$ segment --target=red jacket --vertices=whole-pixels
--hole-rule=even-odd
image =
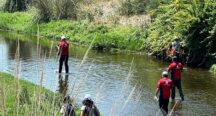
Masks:
[[[59,47],[60,56],[61,55],[69,55],[69,43],[65,40],[61,40],[63,41],[60,41],[58,45]]]
[[[174,77],[172,78],[179,79],[180,81],[181,77],[181,72],[183,69],[183,65],[182,64],[177,62],[174,62],[170,64],[168,68],[168,72],[171,72],[171,78]]]
[[[172,80],[168,78],[164,77],[162,77],[158,82],[157,86],[160,90],[160,94],[159,97],[163,99],[168,100],[170,96],[170,90],[172,86]]]

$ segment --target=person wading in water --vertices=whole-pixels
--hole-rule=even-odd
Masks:
[[[69,42],[67,41],[65,36],[61,36],[61,40],[57,46],[58,50],[58,55],[60,56],[59,61],[59,68],[58,73],[61,73],[62,71],[62,67],[64,62],[65,68],[65,73],[69,73],[68,59],[69,55]]]
[[[157,98],[159,92],[160,92],[159,97],[159,106],[162,112],[165,116],[168,114],[168,107],[170,95],[170,91],[172,87],[172,79],[171,81],[168,77],[168,73],[167,71],[163,71],[162,74],[162,76],[160,80],[158,81],[157,88],[156,90],[154,99],[158,100],[158,96]]]
[[[181,73],[183,69],[183,65],[179,62],[178,63],[178,59],[175,55],[172,59],[174,61],[169,65],[168,69],[168,73],[169,72],[171,76],[171,80],[173,81],[173,85],[171,95],[172,100],[175,100],[175,87],[177,87],[179,91],[179,94],[183,102],[184,98],[184,97],[181,84]]]

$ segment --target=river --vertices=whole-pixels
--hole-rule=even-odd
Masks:
[[[100,52],[94,50],[90,50],[86,59],[80,67],[80,65],[87,49],[82,47],[71,44],[70,45],[69,69],[71,74],[67,76],[61,75],[60,76],[55,72],[58,68],[58,60],[56,56],[56,50],[55,48],[56,42],[48,44],[39,44],[37,47],[37,39],[35,36],[25,35],[9,32],[0,32],[0,71],[8,72],[14,74],[16,67],[16,62],[15,55],[18,43],[20,46],[20,58],[19,77],[24,80],[28,81],[35,84],[40,84],[41,76],[43,71],[42,85],[48,89],[55,92],[59,91],[63,94],[69,94],[75,97],[77,104],[81,105],[81,102],[85,94],[91,94],[96,102],[96,104],[104,116],[110,115],[137,116],[150,116],[161,115],[160,111],[158,111],[158,103],[153,99],[157,82],[160,78],[162,70],[167,68],[169,64],[145,55],[122,53]],[[185,101],[178,103],[174,110],[173,115],[178,116],[208,116],[216,115],[216,78],[208,70],[200,69],[194,69],[187,67],[183,70],[182,81],[183,91],[185,95]],[[170,111],[174,103],[170,103],[169,110]]]

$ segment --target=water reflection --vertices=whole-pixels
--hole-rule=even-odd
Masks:
[[[59,93],[60,93],[64,96],[68,95],[67,94],[68,88],[68,81],[69,75],[67,75],[59,74],[58,79],[59,79],[58,83],[59,81],[59,90],[58,88]]]

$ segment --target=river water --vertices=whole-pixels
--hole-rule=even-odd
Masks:
[[[162,115],[158,108],[158,103],[153,100],[157,82],[160,78],[162,70],[167,68],[168,64],[148,56],[123,53],[100,52],[92,50],[88,51],[88,56],[85,61],[81,63],[87,49],[82,47],[71,44],[69,62],[69,69],[71,74],[67,76],[63,75],[59,75],[55,72],[58,68],[58,59],[56,56],[55,42],[51,42],[47,44],[41,40],[37,47],[37,38],[29,35],[21,35],[16,33],[6,32],[0,32],[0,71],[8,72],[13,74],[15,73],[16,65],[15,55],[18,43],[20,46],[20,66],[19,68],[20,72],[19,77],[24,80],[28,81],[35,84],[40,84],[41,78],[43,86],[48,89],[55,92],[60,92],[63,94],[69,94],[74,97],[80,106],[82,99],[87,93],[92,95],[99,109],[105,116],[112,115],[137,116],[149,116]],[[173,115],[178,116],[208,116],[216,115],[216,77],[205,69],[194,69],[186,67],[183,72],[182,82],[183,90],[185,97],[185,101],[178,103],[174,110]],[[175,103],[170,103],[169,112],[174,104]],[[41,75],[43,71],[43,77]],[[179,96],[177,93],[177,99]]]

